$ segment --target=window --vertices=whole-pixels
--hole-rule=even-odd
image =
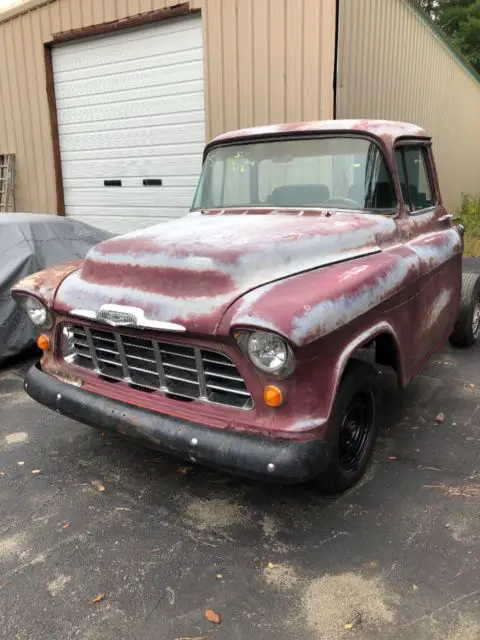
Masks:
[[[325,137],[306,139],[284,139],[218,147],[211,150],[206,158],[193,208],[253,207],[258,206],[285,208],[290,207],[323,207],[343,209],[361,209],[389,214],[396,209],[396,199],[391,176],[379,147],[368,139],[360,137]]]
[[[435,202],[428,169],[427,158],[427,149],[423,146],[404,146],[395,150],[395,158],[402,192],[405,203],[410,212],[414,212],[434,206]]]

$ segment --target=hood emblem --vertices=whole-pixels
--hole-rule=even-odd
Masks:
[[[185,332],[187,327],[173,322],[155,320],[147,318],[143,309],[136,307],[113,304],[103,304],[97,313],[93,310],[77,308],[71,310],[70,315],[93,320],[115,327],[134,327],[138,329],[151,329],[172,332]]]
[[[95,316],[97,320],[113,327],[137,327],[139,318],[138,316],[132,308],[128,308],[128,311],[122,309],[121,306],[113,305],[103,305]]]

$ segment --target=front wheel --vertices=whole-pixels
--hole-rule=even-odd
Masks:
[[[348,366],[337,394],[329,425],[329,439],[331,450],[331,458],[327,469],[313,480],[314,487],[325,493],[341,493],[356,484],[364,474],[373,452],[377,434],[377,424],[376,417],[379,392],[378,376],[372,366],[353,359]]]
[[[453,332],[450,337],[450,341],[452,345],[460,347],[469,347],[476,343],[480,334],[480,274],[474,273],[462,273],[462,283],[461,300],[459,314]]]

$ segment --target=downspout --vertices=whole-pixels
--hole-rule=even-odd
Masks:
[[[339,34],[340,12],[340,0],[336,0],[335,32],[334,64],[333,75],[333,119],[337,119],[337,94],[338,74],[339,52]]]

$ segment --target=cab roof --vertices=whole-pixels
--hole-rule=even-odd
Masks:
[[[383,120],[367,119],[352,119],[348,120],[329,120],[278,124],[235,130],[220,135],[213,139],[210,144],[251,138],[295,134],[301,134],[331,132],[341,133],[350,132],[357,134],[362,133],[372,135],[381,139],[386,143],[390,145],[400,138],[416,138],[429,139],[430,137],[423,129],[416,125],[409,123]]]

